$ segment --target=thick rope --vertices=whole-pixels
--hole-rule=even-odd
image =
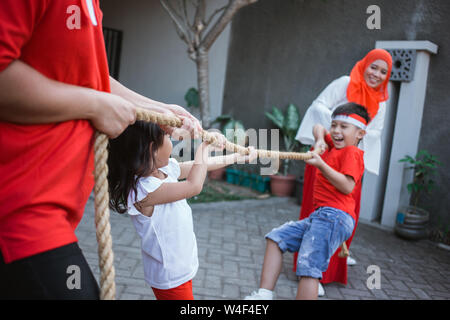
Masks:
[[[107,161],[108,153],[107,149],[108,143],[108,138],[105,134],[97,133],[94,147],[95,155],[95,171],[94,169],[95,183],[94,191],[95,197],[95,220],[100,272],[100,298],[106,300],[115,300],[115,280],[114,257],[112,247],[112,238],[110,232],[111,230],[109,220],[109,198],[107,177],[108,173]],[[151,111],[138,108],[136,111],[136,119],[138,120],[156,123],[160,125],[180,128],[183,124],[182,120],[175,116],[170,116],[156,112]],[[311,154],[302,153],[284,152],[265,150],[257,150],[258,158],[270,158],[300,160],[307,160],[312,158]],[[246,155],[249,154],[249,148],[240,146],[227,141],[225,147],[226,150]],[[202,133],[202,140],[214,145],[218,144],[217,138],[210,133],[204,130]]]
[[[156,112],[138,108],[136,112],[136,118],[137,120],[153,122],[163,126],[178,127],[178,128],[182,126],[182,120],[175,116],[170,116]],[[308,153],[282,152],[276,151],[256,149],[259,158],[266,158],[298,160],[308,160],[312,158],[312,155]],[[238,145],[227,141],[225,147],[226,150],[239,153],[245,155],[249,155],[249,148]],[[205,141],[213,145],[217,145],[218,141],[216,137],[207,131],[203,130],[201,133],[203,142]]]
[[[113,250],[112,249],[112,238],[110,232],[111,229],[109,219],[110,214],[109,207],[109,197],[107,176],[108,172],[107,160],[108,154],[107,148],[108,144],[108,137],[104,134],[97,132],[94,148],[95,154],[95,166],[94,170],[95,182],[94,190],[95,200],[95,214],[96,236],[98,244],[98,252],[100,272],[100,298],[103,300],[115,300],[115,283],[114,279],[115,275]]]

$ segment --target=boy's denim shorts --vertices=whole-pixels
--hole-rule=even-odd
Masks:
[[[277,243],[281,251],[298,252],[297,267],[296,274],[301,277],[305,276],[320,279],[322,279],[322,272],[326,271],[332,256],[342,243],[352,235],[355,223],[353,218],[345,212],[331,207],[320,207],[307,218],[299,221],[292,221],[272,230],[264,237]]]

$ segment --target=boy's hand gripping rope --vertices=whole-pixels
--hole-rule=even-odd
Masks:
[[[115,299],[115,280],[114,259],[112,247],[111,229],[109,219],[109,198],[107,177],[108,173],[107,161],[108,153],[107,149],[108,143],[108,138],[105,134],[97,132],[94,148],[95,154],[95,166],[94,170],[95,182],[94,190],[95,200],[95,220],[100,272],[100,299],[111,300]],[[182,120],[175,116],[170,116],[156,112],[138,108],[136,111],[136,120],[151,122],[166,126],[175,127],[182,127]],[[283,152],[266,150],[257,150],[258,158],[270,158],[300,160],[308,160],[312,158],[312,154],[306,153]],[[236,152],[245,155],[249,155],[249,149],[226,141],[225,150]],[[217,138],[204,130],[201,132],[202,140],[214,145],[218,144]]]

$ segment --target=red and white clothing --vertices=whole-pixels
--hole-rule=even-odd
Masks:
[[[313,145],[314,141],[312,129],[315,124],[320,124],[329,130],[331,123],[331,115],[337,107],[348,102],[353,102],[365,106],[371,118],[366,130],[366,134],[359,146],[364,152],[364,165],[368,172],[378,175],[379,171],[381,151],[381,134],[383,129],[386,109],[386,102],[389,98],[388,91],[388,84],[392,68],[392,57],[385,49],[373,49],[364,58],[356,63],[349,76],[344,76],[330,83],[307,110],[295,138],[304,144]],[[317,168],[306,164],[304,177],[303,196],[299,220],[307,218],[314,210],[312,189],[316,175]],[[327,272],[323,273],[322,283],[339,282],[347,284],[347,268],[346,259],[339,259],[340,248],[331,258]],[[388,64],[387,76],[381,85],[377,88],[372,88],[367,85],[364,74],[370,64],[377,60],[383,60]],[[348,248],[350,247],[359,219],[362,182],[356,184],[353,194],[355,201],[355,227],[352,235],[346,242]],[[294,272],[296,268],[297,255],[294,254]]]
[[[341,149],[335,149],[330,135],[326,135],[325,140],[329,148],[321,157],[331,168],[345,175],[351,176],[355,182],[356,187],[361,181],[364,171],[363,151],[354,146],[348,146]],[[332,207],[348,213],[356,222],[355,207],[355,201],[354,196],[357,191],[357,187],[348,195],[342,193],[331,184],[326,177],[325,178],[319,169],[317,171],[314,183],[314,208],[316,209],[320,207]]]
[[[152,289],[157,300],[194,300],[193,292],[192,287],[192,280],[190,280],[185,283],[177,287],[169,289],[158,289],[154,287],[152,287]]]
[[[177,182],[181,172],[178,162],[170,157],[168,165],[158,169],[167,175],[166,179],[159,179],[152,176],[140,178],[137,183],[137,197],[132,190],[127,199],[128,212],[141,239],[141,245],[145,280],[151,287],[159,289],[170,289],[178,287],[193,279],[199,267],[196,239],[193,226],[192,210],[185,199],[165,204],[155,205],[153,213],[151,217],[144,216],[137,210],[134,204],[156,190],[164,183],[172,183]]]
[[[338,107],[349,102],[347,96],[347,90],[350,80],[350,76],[342,76],[329,84],[320,94],[307,110],[296,136],[296,140],[306,145],[314,145],[313,128],[315,124],[320,124],[329,131],[331,124],[331,116],[334,110]],[[386,107],[386,102],[380,102],[378,112],[367,126],[365,135],[358,147],[364,151],[364,161],[366,170],[374,174],[378,175],[380,166],[381,148],[381,134],[384,126]]]
[[[305,144],[310,145],[314,145],[313,126],[318,123],[325,127],[328,131],[331,125],[331,115],[337,107],[349,102],[347,96],[347,91],[350,80],[350,76],[344,76],[335,80],[326,87],[308,109],[297,132],[296,139]],[[379,170],[381,151],[381,135],[384,125],[386,106],[386,102],[381,102],[377,114],[367,126],[366,130],[366,134],[358,146],[364,153],[364,165],[366,170],[378,175]],[[317,169],[313,166],[306,164],[304,175],[304,182],[301,208],[299,218],[301,220],[307,218],[314,211],[313,190]],[[339,258],[339,253],[341,249],[339,248],[330,261],[327,271],[323,273],[321,283],[339,282],[345,284],[347,283],[347,268],[346,259]],[[353,239],[359,219],[361,191],[362,187],[362,179],[355,186],[353,194],[355,202],[355,226],[353,234],[346,242],[348,249]],[[294,272],[296,268],[297,254],[294,254]]]
[[[78,241],[74,232],[81,218],[88,198],[93,186],[93,144],[94,130],[88,120],[76,120],[58,123],[31,125],[21,125],[0,121],[0,249],[6,263]],[[86,87],[101,91],[110,92],[109,74],[102,29],[102,15],[98,0],[1,0],[0,4],[0,72],[7,68],[12,61],[19,59],[50,79],[69,84]]]

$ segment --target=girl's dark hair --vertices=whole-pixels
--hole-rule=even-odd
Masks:
[[[108,177],[110,200],[110,207],[119,213],[125,213],[127,210],[127,198],[132,189],[137,196],[137,189],[136,185],[139,178],[148,175],[156,169],[155,160],[155,154],[159,147],[163,144],[165,132],[157,125],[153,123],[140,121],[136,121],[133,125],[129,126],[120,136],[114,139],[110,140],[109,146],[108,165]]]
[[[332,115],[332,117],[343,114],[344,115],[356,114],[360,116],[364,119],[369,123],[371,120],[367,110],[364,106],[354,103],[350,102],[340,106],[335,109]]]

